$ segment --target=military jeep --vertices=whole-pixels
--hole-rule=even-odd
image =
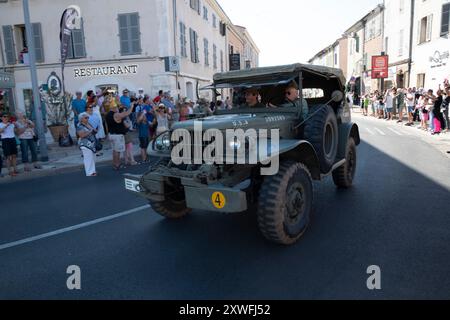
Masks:
[[[267,239],[276,243],[287,245],[297,242],[305,232],[310,222],[313,205],[313,180],[321,180],[331,174],[337,187],[348,188],[352,186],[356,170],[357,159],[356,146],[360,144],[359,128],[352,122],[350,110],[344,95],[345,79],[341,70],[311,65],[296,64],[284,66],[260,68],[216,74],[212,84],[202,89],[212,90],[213,94],[224,92],[233,96],[234,105],[232,110],[216,110],[213,116],[174,124],[171,130],[155,138],[149,147],[148,153],[158,159],[142,176],[125,175],[125,188],[147,198],[155,212],[168,219],[181,219],[194,210],[222,213],[256,212],[259,229]],[[185,142],[189,149],[183,149],[181,156],[188,161],[200,150],[200,155],[215,139],[197,139],[194,132],[199,126],[204,133],[213,130],[221,132],[239,129],[264,131],[268,144],[252,141],[250,135],[244,135],[243,141],[237,139],[217,144],[220,148],[240,152],[249,158],[252,152],[258,153],[255,163],[240,162],[234,154],[225,161],[212,161],[196,160],[180,163],[172,158],[178,143]],[[250,89],[257,89],[259,93],[259,108],[250,108],[245,102],[244,92]],[[299,94],[297,102],[290,103],[285,96],[285,89],[292,83],[296,84]],[[267,169],[270,161],[279,161],[279,170],[269,175],[262,175],[263,169]],[[180,130],[186,133],[181,139],[173,136]],[[259,156],[260,150],[266,151],[264,157]],[[309,111],[305,117],[305,107]]]

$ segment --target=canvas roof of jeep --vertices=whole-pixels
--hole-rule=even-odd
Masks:
[[[315,78],[334,79],[339,81],[340,86],[345,85],[346,80],[341,70],[327,67],[307,64],[292,64],[281,66],[256,68],[215,74],[214,77],[214,84],[201,89],[226,88],[235,86],[244,87],[278,85],[286,84],[297,78],[300,72],[303,72],[303,79],[312,81]]]

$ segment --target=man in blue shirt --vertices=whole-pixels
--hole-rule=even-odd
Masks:
[[[86,102],[83,98],[82,100],[82,93],[80,92],[76,92],[76,99],[73,99],[72,102],[72,109],[74,113],[74,117],[75,127],[76,128],[78,124],[78,116],[83,113],[86,112]]]
[[[125,89],[121,98],[120,97],[120,102],[122,106],[123,106],[128,110],[130,109],[131,105],[131,98],[129,97],[129,93],[128,89]]]

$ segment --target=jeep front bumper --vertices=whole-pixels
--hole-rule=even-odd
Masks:
[[[187,207],[193,209],[224,213],[239,213],[248,210],[247,199],[247,193],[245,192],[242,184],[234,188],[229,188],[219,184],[214,184],[208,185],[200,184],[188,178],[182,178],[181,183],[184,189]],[[150,174],[143,176],[126,174],[125,177],[125,187],[127,190],[137,194],[151,201],[165,201],[164,190],[164,185],[170,178],[155,174]]]

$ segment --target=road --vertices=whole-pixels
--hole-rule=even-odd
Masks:
[[[346,191],[337,190],[330,179],[315,184],[315,198],[314,217],[311,227],[299,243],[291,247],[280,247],[267,242],[260,235],[253,214],[220,215],[196,212],[182,221],[166,221],[154,214],[144,201],[124,191],[122,176],[106,167],[100,167],[100,177],[86,180],[81,173],[71,173],[0,186],[0,298],[7,299],[326,299],[450,299],[450,257],[448,250],[450,239],[450,159],[410,128],[395,127],[382,121],[358,117],[362,140],[358,150],[358,171],[354,188]],[[81,268],[81,290],[69,291],[66,286],[66,268],[75,264]],[[381,270],[381,290],[367,290],[367,267],[377,265]],[[130,173],[141,173],[145,168],[135,167]]]

